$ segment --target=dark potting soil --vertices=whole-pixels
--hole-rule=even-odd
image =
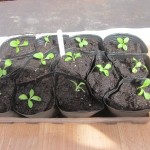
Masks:
[[[143,66],[139,68],[137,68],[138,72],[136,73],[132,73],[132,69],[135,65],[135,62],[131,59],[133,58],[129,58],[115,59],[114,57],[113,62],[115,66],[119,71],[123,77],[128,78],[144,78],[148,76],[149,72],[147,71],[146,70]],[[145,64],[144,59],[141,57],[142,58],[136,60],[140,61],[144,66]]]
[[[12,105],[13,95],[14,90],[15,86],[14,82],[9,78],[4,78],[6,79],[0,79],[0,113],[2,113],[6,112],[10,110]]]
[[[14,74],[18,74],[19,73],[22,68],[23,70],[23,68],[25,64],[28,60],[27,56],[26,58],[22,58],[14,59],[10,60],[12,61],[12,65],[10,67],[6,68],[7,74],[6,76],[9,76],[13,74],[14,76]],[[0,68],[2,68],[3,70],[5,63],[5,59],[4,61],[0,61]]]
[[[132,40],[129,40],[128,45],[127,43],[128,50],[126,51],[122,49],[119,49],[118,46],[117,38],[115,39],[110,39],[104,40],[104,47],[106,51],[106,52],[111,53],[111,52],[120,53],[141,53],[142,51],[140,45],[141,47],[140,43],[136,42]]]
[[[145,99],[143,96],[138,96],[137,93],[138,93],[137,88],[136,86],[130,83],[123,83],[120,88],[118,92],[114,93],[107,102],[110,106],[116,109],[123,110],[131,110],[133,111],[146,109],[150,109],[150,101]],[[146,87],[146,92],[150,92],[150,87],[148,87],[147,89]]]
[[[94,68],[90,74],[88,75],[87,80],[92,90],[93,95],[98,99],[102,98],[106,93],[107,92],[115,88],[117,85],[119,81],[119,76],[114,68],[115,67],[112,67],[109,72],[110,72],[110,75],[108,77],[103,74],[104,73],[99,72],[98,68]],[[100,65],[104,66],[108,63],[111,64],[111,62],[105,62],[101,60],[96,60],[96,65],[98,64],[102,64]]]
[[[86,52],[90,52],[94,51],[94,52],[98,50],[102,50],[102,45],[100,41],[100,39],[92,37],[87,37],[89,38],[84,38],[88,41],[88,45],[83,47],[84,48],[80,48],[79,45],[79,43],[74,39],[76,38],[69,39],[71,40],[66,41],[65,47],[66,49],[71,48],[79,48],[81,51]],[[82,40],[84,37],[81,37]],[[77,37],[79,37],[78,35]]]
[[[58,43],[57,36],[53,36],[49,37],[50,42],[46,43],[44,39],[44,36],[40,38],[35,41],[35,47],[36,51],[45,53],[53,49],[53,48],[57,48],[58,47]],[[64,39],[64,44],[65,42],[65,37]]]
[[[28,62],[18,78],[17,77],[16,83],[18,84],[31,81],[33,80],[37,80],[36,79],[49,73],[51,69],[51,65],[53,60],[46,60],[46,65],[42,65],[40,60],[39,60],[32,58],[28,61]]]
[[[94,57],[96,56],[92,55],[88,55],[84,53],[81,53],[81,58],[77,58],[75,61],[71,61],[65,62],[65,60],[63,60],[67,57],[65,56],[64,56],[61,58],[60,59],[58,63],[55,68],[55,71],[58,72],[64,73],[68,75],[71,75],[82,78],[82,79],[86,79],[85,78],[88,74],[90,70],[93,63]]]
[[[34,43],[35,41],[35,37],[23,36],[19,36],[21,37],[18,37],[10,39],[2,44],[0,51],[0,54],[1,58],[12,58],[24,55],[29,54],[35,51]],[[28,46],[19,47],[20,49],[20,51],[17,55],[16,52],[16,48],[14,48],[10,46],[10,42],[14,40],[18,40],[16,39],[20,40],[20,44],[21,44],[25,41],[28,41]]]
[[[52,76],[44,78],[42,80],[37,82],[38,83],[32,82],[27,84],[18,85],[17,87],[16,96],[15,94],[14,108],[17,112],[28,115],[36,114],[36,113],[45,111],[51,109],[54,104],[54,92],[53,94],[54,83],[53,85],[54,77]],[[21,94],[25,94],[29,96],[28,94],[29,94],[30,89],[34,89],[35,93],[36,96],[40,96],[42,100],[39,102],[33,101],[32,99],[33,105],[33,107],[31,108],[28,107],[28,103],[27,100],[21,100],[18,98]]]
[[[65,111],[84,111],[99,110],[101,107],[100,103],[92,98],[86,86],[84,85],[80,86],[84,89],[85,92],[81,91],[76,92],[75,89],[75,85],[69,80],[72,80],[78,83],[83,82],[75,79],[67,78],[66,78],[62,75],[61,74],[58,78],[57,84],[56,87],[56,97],[58,101],[59,108]]]

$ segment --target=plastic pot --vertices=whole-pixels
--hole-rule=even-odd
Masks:
[[[108,36],[104,39],[104,48],[107,53],[148,53],[148,49],[144,42],[138,37],[134,35],[121,33],[117,33],[119,34],[112,34]],[[117,48],[118,44],[117,39],[118,37],[125,38],[125,37],[129,37],[129,41],[127,45],[130,46],[127,51],[125,51],[121,49],[119,49]],[[135,49],[134,50],[134,51],[131,50]],[[130,47],[132,46],[132,48]]]
[[[2,59],[13,58],[24,57],[28,56],[34,52],[35,50],[35,44],[34,46],[35,40],[35,36],[27,35],[22,35],[24,36],[19,36],[12,38],[9,39],[3,43],[2,44],[0,48],[0,56],[1,56],[0,58]],[[19,46],[20,51],[18,52],[20,53],[16,53],[16,49],[17,48],[13,47],[10,46],[10,42],[14,40],[20,40],[20,45],[23,44],[24,41],[28,41],[28,46]]]
[[[110,101],[110,96],[117,92],[120,88],[123,83],[130,83],[137,84],[141,83],[144,79],[134,79],[130,80],[126,79],[123,79],[119,84],[118,88],[115,89],[107,93],[103,99],[106,106],[111,114],[116,117],[144,117],[148,116],[148,115],[150,111],[150,109],[138,110],[120,110],[113,107],[108,104],[108,101]],[[120,99],[121,101],[121,96]]]
[[[95,99],[91,93],[89,88],[85,80],[82,80],[78,78],[71,76],[63,74],[58,74],[57,72],[56,77],[56,88],[55,86],[56,103],[59,110],[63,116],[68,117],[78,118],[85,117],[90,117],[99,112],[103,110],[104,108],[103,102],[102,99],[100,100]],[[68,81],[71,81],[69,80],[78,81],[76,82],[81,82],[85,83],[85,87],[84,87],[86,94],[83,93],[83,95],[87,95],[85,97],[87,98],[86,101],[89,97],[89,101],[86,103],[90,103],[92,108],[94,105],[98,105],[96,109],[95,110],[90,108],[89,110],[85,109],[80,110],[75,110],[76,108],[73,110],[69,108],[68,107],[72,102],[70,100],[75,98],[74,103],[71,107],[76,107],[75,105],[79,103],[80,103],[81,105],[84,100],[81,99],[83,98],[78,95],[74,90],[75,90],[72,84],[70,88],[70,84]],[[67,99],[70,104],[65,105],[66,101],[63,101],[62,93],[59,92],[64,92],[63,96]],[[64,88],[65,89],[59,88],[65,84],[66,80],[68,82],[68,86],[67,89],[64,85]],[[68,93],[70,93],[71,96],[72,97],[71,99],[69,98],[70,96],[66,95]],[[81,98],[78,102],[76,101],[79,97]],[[62,107],[67,107],[67,109],[67,110],[64,108]],[[84,106],[84,107],[88,108],[88,106]],[[77,95],[75,97],[73,94]],[[66,93],[65,91],[67,91],[67,93]],[[83,109],[83,106],[81,106],[82,107]],[[80,106],[77,108],[79,108]],[[62,79],[64,80],[61,80]],[[70,90],[67,90],[68,89]],[[73,95],[73,98],[72,96]]]
[[[69,38],[66,42],[65,47],[66,49],[71,48],[75,48],[81,50],[82,52],[93,53],[97,53],[97,51],[103,51],[104,49],[103,45],[103,41],[101,37],[96,35],[88,34],[80,34],[82,35],[77,35]],[[80,37],[82,39],[84,38],[88,40],[89,39],[90,41],[87,46],[86,46],[82,48],[79,47],[79,42],[78,44],[75,40],[76,37]],[[93,40],[97,41],[96,42],[94,46],[93,45]],[[87,49],[88,47],[88,51]]]
[[[136,78],[144,78],[149,77],[150,70],[150,66],[149,64],[150,60],[148,56],[144,54],[109,54],[108,57],[114,65],[115,66],[117,71],[120,75],[121,76],[123,77],[121,78],[127,78],[131,79]],[[117,64],[120,66],[116,66],[118,65],[114,62],[114,60],[118,60],[119,62],[126,61],[126,59],[132,59],[133,57],[137,59],[143,59],[148,71],[143,74],[139,75],[139,72],[138,72],[135,74],[131,72],[131,69],[133,68],[129,68],[130,66],[121,65]],[[125,74],[122,69],[123,69],[123,67],[127,68],[127,71],[126,69]],[[121,66],[121,70],[120,68]],[[130,72],[127,72],[128,71]]]

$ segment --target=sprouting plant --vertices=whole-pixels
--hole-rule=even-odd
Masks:
[[[135,58],[134,57],[132,58],[135,64],[135,65],[132,69],[132,73],[137,73],[138,69],[139,68],[143,67],[146,71],[148,71],[147,67],[144,65],[139,61]]]
[[[25,40],[22,44],[21,44],[20,40],[16,39],[17,40],[13,40],[10,42],[10,46],[14,48],[16,48],[16,53],[17,55],[20,51],[20,47],[24,47],[29,45],[28,41]]]
[[[12,61],[10,59],[6,59],[4,65],[4,67],[2,68],[0,68],[0,77],[7,75],[7,68],[11,66],[12,65]]]
[[[68,52],[64,55],[66,56],[65,60],[66,62],[69,61],[74,61],[78,58],[81,58],[81,53],[76,53]]]
[[[108,63],[108,65],[107,63],[104,67],[100,64],[96,65],[96,67],[98,67],[100,72],[104,74],[105,76],[109,76],[109,74],[110,76],[109,69],[111,69],[112,65]]]
[[[126,51],[128,50],[127,44],[129,41],[129,37],[123,38],[118,38],[120,37],[117,38],[118,44],[118,48],[121,49],[121,48]]]
[[[38,96],[33,95],[35,94],[35,93],[33,89],[30,90],[28,95],[24,94],[21,94],[19,97],[20,100],[27,100],[28,102],[28,107],[31,108],[33,107],[33,102],[31,101],[35,101],[40,102],[41,100],[42,99]]]
[[[75,81],[71,80],[70,80],[75,86],[75,91],[79,92],[80,91],[82,90],[84,92],[86,91],[80,86],[84,85],[85,87],[85,83],[84,82],[80,82],[78,85]]]
[[[45,45],[46,47],[47,43],[50,43],[50,35],[48,35],[44,37]]]
[[[76,37],[75,40],[79,43],[79,47],[82,48],[83,48],[83,47],[88,45],[88,42],[85,38],[81,39],[80,37]]]
[[[51,60],[56,56],[52,53],[47,54],[47,56],[45,58],[44,55],[42,52],[37,52],[39,53],[36,53],[32,56],[35,58],[39,59],[40,60],[42,65],[46,65],[46,60]]]
[[[150,93],[146,92],[145,92],[144,88],[148,87],[149,85],[150,87],[150,79],[147,78],[140,87],[136,88],[141,91],[137,94],[140,96],[142,96],[143,95],[146,100],[150,100]]]

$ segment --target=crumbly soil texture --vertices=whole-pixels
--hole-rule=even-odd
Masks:
[[[2,78],[4,79],[0,79],[0,113],[3,113],[8,111],[11,110],[12,103],[14,90],[15,86],[15,85],[12,79],[8,78]]]
[[[84,38],[88,41],[88,45],[83,47],[84,48],[80,48],[79,45],[79,44],[75,39],[76,37],[72,38],[69,39],[71,40],[66,41],[65,48],[66,49],[73,48],[77,48],[84,52],[95,52],[99,50],[102,50],[103,48],[101,40],[97,38],[91,37],[86,37]],[[83,36],[76,36],[79,37],[82,39],[85,37]]]
[[[146,70],[143,66],[139,68],[137,68],[137,73],[133,73],[132,71],[132,67],[133,69],[135,65],[136,65],[132,58],[127,58],[125,57],[121,59],[117,59],[113,58],[113,61],[114,65],[119,71],[122,77],[127,78],[144,78],[148,76],[149,72],[150,71]],[[137,60],[142,63],[144,66],[145,64],[145,62],[143,58],[142,57],[139,59]]]
[[[147,109],[150,109],[150,101],[145,99],[143,96],[138,96],[137,85],[135,85],[131,83],[123,83],[118,91],[111,95],[110,97],[111,98],[107,100],[108,105],[116,109],[121,110],[135,111]],[[150,92],[150,87],[149,87],[144,91],[149,92]]]
[[[48,76],[50,77],[45,77],[37,82],[38,83],[32,82],[24,84],[17,85],[15,98],[14,103],[14,110],[22,114],[29,115],[31,115],[48,110],[52,108],[54,104],[54,93],[53,88],[54,90],[54,83],[53,85],[54,77],[52,76]],[[32,109],[30,108],[29,108],[27,100],[20,100],[18,97],[22,94],[26,94],[29,98],[29,93],[30,89],[34,89],[35,93],[35,95],[41,97],[42,100],[40,102],[34,101],[32,99],[33,105]]]
[[[94,59],[95,56],[93,55],[88,55],[79,51],[76,51],[76,53],[79,52],[81,53],[81,58],[77,58],[74,62],[73,60],[69,61],[66,62],[65,60],[66,56],[64,56],[61,58],[60,59],[57,65],[56,66],[55,70],[56,72],[65,73],[65,74],[74,76],[79,77],[83,79],[85,79],[88,74],[89,73],[93,63]]]
[[[110,75],[109,76],[105,76],[103,73],[99,72],[99,69],[97,67],[94,67],[90,74],[88,75],[87,80],[91,88],[93,95],[98,99],[102,98],[106,93],[107,92],[111,90],[116,87],[119,81],[119,76],[113,66],[109,71]],[[95,65],[96,66],[96,65],[101,64],[103,66],[104,66],[109,63],[110,65],[111,63],[112,62],[101,60],[103,59],[97,59]]]
[[[129,41],[127,44],[128,50],[126,51],[121,48],[122,49],[118,48],[118,46],[117,37],[113,37],[115,38],[108,38],[104,40],[104,47],[106,51],[106,52],[111,53],[142,53],[141,44],[135,40],[131,39]],[[123,38],[125,38],[124,36]]]
[[[102,108],[101,104],[99,102],[92,98],[85,84],[81,87],[83,88],[85,92],[81,91],[75,91],[75,85],[69,80],[72,80],[78,83],[82,82],[81,81],[76,79],[66,77],[62,75],[61,74],[58,78],[56,88],[56,97],[58,101],[58,105],[61,110],[68,111],[87,111],[98,110]]]
[[[12,38],[2,44],[0,51],[0,54],[1,58],[12,58],[19,57],[24,55],[28,55],[33,52],[35,51],[35,45],[34,47],[35,37],[33,36],[22,36],[18,37]],[[14,48],[10,46],[10,42],[14,40],[17,40],[17,38],[20,42],[20,44],[23,44],[24,41],[28,41],[28,46],[19,47],[20,50],[19,53],[16,53],[16,48]]]

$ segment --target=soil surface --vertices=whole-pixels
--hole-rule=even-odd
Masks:
[[[61,58],[60,59],[57,65],[56,66],[55,71],[57,72],[66,73],[67,75],[71,75],[82,78],[82,79],[86,79],[85,78],[88,74],[92,66],[93,62],[95,56],[94,55],[90,55],[83,53],[82,53],[79,51],[77,51],[81,53],[81,58],[78,58],[74,61],[70,60],[72,61],[68,61],[66,62],[63,60],[67,57],[65,56],[64,56]]]
[[[123,83],[120,88],[119,91],[112,95],[108,101],[107,102],[110,106],[116,109],[121,110],[131,110],[133,111],[146,109],[150,109],[150,101],[145,99],[143,96],[139,96],[137,95],[138,91],[137,90],[137,86],[130,83]],[[147,87],[145,91],[150,93],[150,87]]]
[[[54,83],[53,85],[54,77],[52,76],[48,76],[50,77],[46,77],[36,83],[32,82],[27,84],[22,85],[18,85],[17,87],[16,96],[15,94],[15,99],[14,104],[15,102],[14,108],[17,112],[28,115],[36,114],[36,113],[45,111],[51,109],[54,104],[54,92],[53,94]],[[40,102],[32,101],[33,102],[33,106],[34,107],[30,108],[28,106],[27,100],[21,100],[18,98],[21,94],[25,94],[29,96],[28,94],[29,94],[30,89],[34,89],[35,93],[36,96],[40,96],[42,100]]]
[[[69,80],[72,80],[78,83],[83,82],[78,80],[66,77],[66,78],[62,75],[61,74],[58,78],[56,88],[56,95],[60,109],[64,110],[65,111],[86,111],[97,110],[101,109],[102,106],[101,105],[98,101],[94,100],[90,95],[88,90],[86,86],[84,85],[80,86],[84,89],[85,92],[81,91],[76,92],[75,89],[75,85]]]
[[[79,45],[79,43],[74,39],[77,37],[73,38],[70,38],[70,40],[66,41],[65,47],[66,49],[71,48],[79,48],[81,51],[86,52],[93,52],[94,50],[94,52],[98,50],[102,50],[103,48],[102,47],[101,40],[97,38],[91,37],[86,37],[85,38],[88,42],[88,45],[83,47],[84,48],[80,48]],[[81,36],[81,40],[82,38],[83,40],[84,36]],[[78,37],[80,37],[80,36],[76,36]]]
[[[132,73],[132,69],[135,65],[135,62],[131,59],[133,58],[129,58],[115,59],[114,57],[113,62],[115,66],[119,71],[121,75],[125,78],[144,78],[148,76],[149,72],[147,71],[146,70],[143,66],[139,68],[137,68],[138,72],[136,73]],[[138,60],[135,56],[135,58],[139,61],[144,65],[145,65],[144,59],[142,57],[139,59]]]
[[[24,36],[20,37],[22,36],[10,39],[2,44],[0,51],[0,54],[1,58],[12,58],[24,55],[29,54],[35,51],[34,43],[35,41],[35,37]],[[13,40],[18,40],[16,39],[20,40],[20,44],[21,44],[25,41],[28,41],[29,45],[28,46],[20,47],[19,46],[20,50],[20,51],[17,55],[16,52],[16,48],[14,48],[10,46],[10,42]]]
[[[42,37],[36,40],[35,43],[35,47],[36,51],[42,52],[45,53],[49,51],[54,48],[58,48],[58,43],[57,36],[50,36],[49,38],[50,42],[46,43],[45,42],[44,37],[46,36]],[[66,42],[65,39],[66,39],[64,36],[64,44]]]
[[[122,50],[124,49],[119,49],[118,46],[117,38],[115,37],[110,39],[108,39],[108,38],[104,40],[104,47],[106,51],[106,52],[111,53],[111,52],[120,53],[142,53],[141,46],[141,44],[140,43],[135,41],[132,39],[130,39],[127,45],[128,49],[127,51]]]
[[[6,79],[0,79],[0,113],[2,113],[6,112],[10,110],[12,105],[13,95],[14,90],[15,86],[14,82],[9,78],[4,78]]]
[[[109,70],[110,74],[108,77],[103,74],[104,73],[99,72],[99,69],[97,67],[95,68],[94,68],[90,74],[88,75],[87,80],[90,85],[90,86],[92,90],[93,95],[98,99],[102,98],[106,93],[107,92],[110,90],[111,90],[116,87],[119,81],[119,76],[116,72],[116,71],[113,66],[112,69],[111,67],[110,72]],[[112,63],[108,61],[106,62],[105,60],[105,62],[102,60],[98,60],[97,58],[96,63],[95,67],[97,64],[102,64],[100,65],[104,66],[108,63],[110,64]]]

